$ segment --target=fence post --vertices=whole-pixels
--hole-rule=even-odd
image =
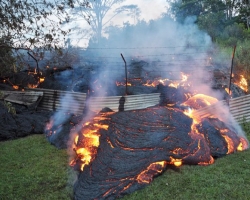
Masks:
[[[128,93],[127,88],[127,66],[125,58],[124,59],[123,54],[121,54],[121,56],[125,64],[125,74],[126,84],[126,88],[125,95],[129,94]]]

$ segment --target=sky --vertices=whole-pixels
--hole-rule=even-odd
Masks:
[[[107,14],[106,18],[104,19],[104,23],[108,20],[113,16],[113,12],[117,7],[125,5],[132,5],[130,4],[137,5],[139,8],[141,13],[140,14],[139,20],[150,21],[148,20],[153,20],[159,18],[166,9],[167,4],[166,0],[136,0],[136,2],[133,0],[126,0],[121,4],[115,5]],[[127,13],[123,13],[118,15],[110,21],[107,25],[115,25],[121,27],[123,26],[123,23],[129,22],[130,24],[134,24],[138,20],[136,20],[132,17],[127,15]],[[88,33],[80,34],[75,33],[73,34],[69,37],[71,37],[71,41],[73,45],[76,45],[81,47],[85,47],[88,45],[89,35]],[[80,19],[73,22],[73,26],[77,26],[83,30],[91,29],[90,25],[83,19]]]
[[[166,9],[167,4],[166,0],[153,0],[155,1],[149,0],[137,0],[136,3],[132,0],[127,0],[121,5],[128,5],[133,4],[138,5],[141,11],[141,14],[140,19],[142,20],[149,21],[149,20],[158,18]],[[123,20],[124,21],[128,20],[128,18],[122,18],[121,21]],[[132,21],[130,22],[133,22],[133,18]]]

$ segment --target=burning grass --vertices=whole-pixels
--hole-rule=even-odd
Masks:
[[[43,135],[35,135],[16,140],[1,142],[0,155],[0,196],[2,200],[15,199],[21,200],[32,199],[40,200],[53,199],[68,200],[72,198],[72,188],[68,182],[69,178],[68,158],[66,150],[59,150],[49,144]],[[217,159],[213,165],[206,166],[188,165],[184,165],[179,168],[168,169],[162,175],[158,177],[150,184],[146,187],[122,198],[124,200],[137,200],[146,199],[150,200],[161,199],[247,199],[250,195],[250,180],[249,176],[250,154],[250,150],[236,153]],[[243,123],[242,126],[245,130],[250,140],[250,123]]]

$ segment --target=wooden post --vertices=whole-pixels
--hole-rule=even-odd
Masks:
[[[228,86],[229,90],[229,96],[231,92],[231,83],[232,79],[233,67],[234,57],[236,49],[236,45],[235,44],[232,55],[231,69],[229,83],[229,88]]]
[[[127,67],[126,60],[124,58],[122,53],[121,56],[125,64],[125,74],[126,84],[126,88],[125,95],[129,94],[128,93],[127,88]]]

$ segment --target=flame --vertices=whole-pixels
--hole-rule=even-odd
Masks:
[[[246,92],[248,92],[248,84],[246,78],[242,75],[240,75],[241,79],[240,77],[240,82],[238,83],[234,83],[237,85],[243,90]]]
[[[148,81],[144,84],[142,85],[149,87],[155,87],[160,84],[165,85],[166,85],[166,82],[170,80],[166,78],[167,79],[157,79],[153,81],[147,80]]]
[[[225,88],[225,90],[229,95],[233,95],[232,94],[232,91],[230,89],[230,94],[229,93],[229,88]]]
[[[95,157],[97,153],[97,148],[99,147],[100,143],[99,139],[100,135],[100,130],[103,129],[108,130],[109,126],[105,124],[101,124],[100,119],[104,120],[108,118],[103,114],[103,116],[97,116],[92,119],[92,120],[87,122],[82,125],[82,129],[79,134],[76,134],[74,141],[73,148],[75,152],[75,156],[70,162],[70,166],[75,167],[75,166],[79,166],[80,170],[83,171],[84,167],[90,163]]]
[[[173,83],[175,82],[171,83],[167,86],[177,88],[179,85],[179,83]]]

